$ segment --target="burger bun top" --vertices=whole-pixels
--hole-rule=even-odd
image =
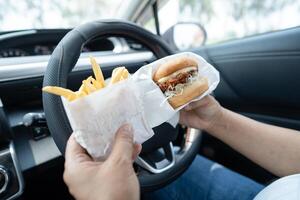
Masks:
[[[192,58],[185,56],[184,57],[180,57],[175,59],[170,60],[160,65],[157,70],[154,74],[153,76],[153,80],[156,82],[160,79],[164,77],[168,76],[177,71],[188,67],[197,67],[198,65],[196,60]]]

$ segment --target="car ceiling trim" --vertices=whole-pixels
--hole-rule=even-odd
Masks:
[[[149,1],[137,1],[129,7],[126,13],[125,11],[124,14],[123,18],[127,19],[127,20],[135,22],[138,17],[140,14],[145,8],[145,7],[149,6]]]
[[[46,70],[47,65],[49,61],[44,61],[40,62],[27,63],[17,64],[11,64],[0,66],[0,82],[3,82],[23,79],[43,76]],[[152,52],[145,51],[145,52],[124,53],[120,54],[93,55],[99,64],[100,62],[102,67],[106,67],[118,64],[126,65],[127,64],[143,62],[151,61],[154,57]],[[91,68],[90,62],[88,56],[81,56],[72,72],[79,71],[90,70]]]

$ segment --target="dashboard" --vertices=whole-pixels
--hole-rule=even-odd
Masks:
[[[71,29],[43,29],[41,30],[29,30],[9,32],[4,32],[0,33],[0,58],[17,57],[33,56],[42,55],[51,55],[53,51],[59,42]],[[82,48],[82,52],[110,51],[117,53],[124,52],[131,50],[142,50],[144,49],[141,45],[134,42],[132,40],[118,37],[109,37],[107,38],[95,38],[89,42]]]
[[[57,45],[56,41],[55,43],[51,42],[50,43],[44,42],[46,43],[32,43],[15,47],[7,48],[0,50],[0,58],[13,57],[33,56],[40,55],[51,55]],[[114,44],[108,39],[98,39],[92,43],[83,47],[82,52],[103,51],[112,51],[114,48]],[[95,42],[99,44],[100,45],[96,45]]]
[[[44,29],[40,30],[29,30],[6,32],[0,32],[0,98],[5,105],[13,106],[23,104],[27,102],[40,101],[41,97],[41,92],[40,88],[42,83],[42,78],[46,68],[50,56],[55,48],[61,40],[71,29]],[[120,64],[130,64],[134,62],[140,63],[146,60],[152,59],[153,54],[147,51],[145,47],[139,43],[127,38],[117,37],[109,37],[103,38],[96,37],[85,44],[82,48],[82,53],[74,69],[74,74],[82,76],[90,72],[89,56],[93,55],[96,59],[101,60],[102,67],[111,66],[116,66]],[[81,81],[74,80],[74,86]]]
[[[0,51],[0,58],[11,57],[20,57],[24,56],[43,55],[50,55],[55,48],[57,44],[53,44],[49,43],[51,44],[35,44],[27,46],[24,46],[16,48],[12,48],[4,49]]]

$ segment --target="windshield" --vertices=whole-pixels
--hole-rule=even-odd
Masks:
[[[3,1],[0,1],[0,31],[5,31],[27,29],[57,28],[70,28],[89,21],[107,18],[114,18],[124,19],[129,7],[133,2],[135,0],[85,0],[83,1],[77,0],[24,0],[20,1],[10,0]]]

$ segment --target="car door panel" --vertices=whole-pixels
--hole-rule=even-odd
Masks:
[[[299,54],[300,49],[299,45],[300,41],[300,36],[299,38],[300,31],[300,27],[295,27],[297,28],[293,28],[281,31],[272,32],[258,35],[230,41],[215,45],[209,46],[206,48],[208,53],[210,57],[216,58],[221,57],[240,57],[240,55],[248,56],[251,55],[258,55],[262,56],[266,53],[272,53],[285,54],[285,52],[298,52]]]
[[[217,67],[221,74],[223,79],[230,85],[235,92],[242,100],[255,103],[261,105],[266,104],[269,106],[300,108],[300,93],[296,92],[300,84],[300,80],[299,76],[300,72],[300,68],[298,63],[300,63],[300,54],[299,56],[281,57],[272,56],[258,57],[253,57],[244,59],[218,60],[213,59],[214,65]],[[216,94],[219,93],[217,89]]]
[[[206,52],[208,61],[219,70],[221,78],[220,84],[215,91],[215,95],[224,105],[239,111],[244,111],[251,112],[250,108],[255,108],[255,113],[265,114],[275,116],[282,116],[294,119],[300,119],[298,114],[300,110],[300,92],[298,92],[300,85],[300,27],[294,29],[266,34],[238,40],[219,45],[209,46],[196,52],[203,56],[203,49]]]
[[[259,35],[241,39],[230,41],[215,45],[203,47],[192,51],[202,56],[210,63],[220,71],[220,84],[214,92],[216,99],[225,107],[256,120],[270,124],[300,130],[300,70],[300,27],[292,29]],[[206,134],[203,134],[203,144],[200,153],[242,174],[262,183],[268,183],[275,177],[271,174],[232,149],[225,144]]]

